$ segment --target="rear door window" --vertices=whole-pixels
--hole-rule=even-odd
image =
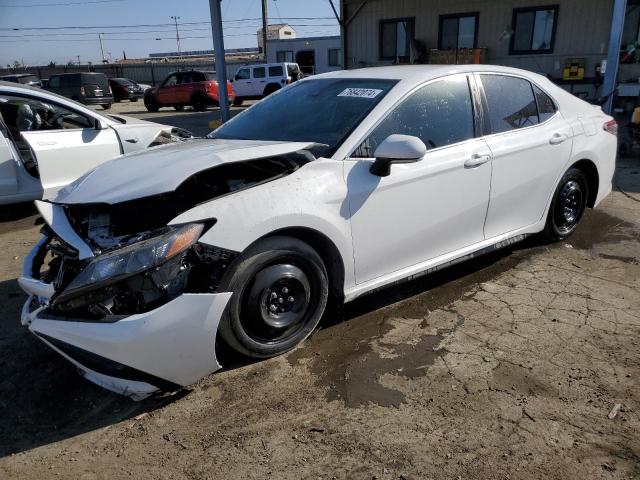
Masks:
[[[535,125],[539,123],[536,101],[534,97],[532,86],[529,81],[521,78],[501,75],[494,75],[482,74],[481,78],[487,102],[488,114],[492,134],[499,133]]]
[[[534,92],[538,109],[539,118],[540,122],[544,122],[553,116],[556,112],[557,108],[553,100],[544,92],[539,88],[537,86],[533,85]]]
[[[282,66],[270,66],[268,71],[269,73],[269,77],[283,77],[284,75]]]
[[[256,78],[265,78],[266,74],[265,69],[265,67],[258,67],[253,69],[253,77]]]
[[[388,114],[369,136],[356,150],[352,156],[372,158],[376,149],[389,135],[398,134],[415,136],[421,139],[429,150],[446,146],[474,138],[474,125],[472,101],[468,80],[464,74],[431,83],[420,88],[405,99]]]
[[[49,79],[48,86],[51,88],[56,88],[60,87],[60,77],[58,76],[51,76]]]

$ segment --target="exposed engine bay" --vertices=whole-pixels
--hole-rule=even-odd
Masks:
[[[215,217],[196,224],[167,226],[175,217],[201,203],[288,175],[314,158],[309,152],[303,151],[279,156],[225,164],[202,171],[186,179],[175,191],[114,204],[96,204],[64,205],[64,210],[72,228],[90,247],[95,256],[91,259],[80,260],[77,251],[68,245],[48,226],[43,226],[43,232],[49,239],[34,262],[34,277],[53,285],[56,292],[43,314],[48,318],[62,317],[107,322],[116,321],[123,316],[147,312],[156,308],[184,293],[211,293],[216,291],[227,267],[239,253],[197,242],[202,233],[215,225]],[[187,246],[175,254],[166,254],[183,247]],[[40,268],[45,269],[48,264],[48,271],[40,273]]]

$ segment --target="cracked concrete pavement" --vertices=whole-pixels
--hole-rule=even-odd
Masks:
[[[0,440],[0,478],[48,478],[114,479],[134,477],[166,479],[236,478],[417,479],[638,479],[640,473],[640,168],[637,158],[619,162],[615,190],[597,210],[588,213],[573,238],[551,246],[532,239],[510,248],[361,299],[346,306],[342,315],[329,315],[316,335],[288,355],[252,364],[239,364],[202,380],[188,392],[138,404],[99,389],[78,377],[73,368],[18,326],[17,312],[24,299],[15,282],[23,256],[37,235],[32,216],[0,223],[0,237],[6,253],[0,258]],[[613,420],[607,416],[616,403],[622,406]]]

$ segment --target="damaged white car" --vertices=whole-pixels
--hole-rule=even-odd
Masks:
[[[266,358],[288,351],[316,328],[331,297],[344,302],[392,283],[420,275],[541,232],[550,240],[564,239],[574,231],[586,207],[594,207],[610,192],[616,152],[616,125],[613,119],[535,74],[509,68],[472,65],[391,67],[335,72],[299,81],[249,108],[204,139],[125,156],[103,164],[64,189],[49,202],[36,202],[45,222],[41,239],[26,259],[19,283],[30,296],[22,311],[22,322],[40,339],[76,365],[85,377],[107,388],[139,399],[159,390],[172,390],[188,385],[220,367],[215,351],[220,342],[249,357]]]
[[[102,115],[72,100],[43,90],[6,82],[0,82],[0,205],[34,200],[49,196],[98,165],[117,156],[154,146],[179,141],[191,137],[190,133],[182,129],[118,115]]]

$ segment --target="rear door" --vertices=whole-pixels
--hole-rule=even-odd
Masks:
[[[106,125],[102,128],[95,128],[96,119],[85,114],[47,101],[42,101],[37,98],[24,96],[14,96],[9,101],[20,104],[23,113],[18,125],[20,137],[28,145],[35,160],[45,194],[54,192],[100,164],[121,154],[120,144],[115,131]]]
[[[572,148],[572,129],[557,110],[556,104],[551,97],[526,79],[514,76],[493,74],[477,74],[486,97],[487,115],[491,131],[485,138],[493,156],[493,163],[490,200],[484,231],[487,239],[534,224],[542,219],[549,199],[561,170],[570,157]]]
[[[82,87],[84,88],[85,96],[86,97],[91,99],[96,98],[106,97],[110,96],[109,86],[107,77],[103,74],[82,74],[81,77]]]
[[[253,81],[251,91],[252,91],[251,96],[259,96],[263,94],[267,82],[266,75],[266,69],[264,65],[259,67],[252,67],[252,73]]]

